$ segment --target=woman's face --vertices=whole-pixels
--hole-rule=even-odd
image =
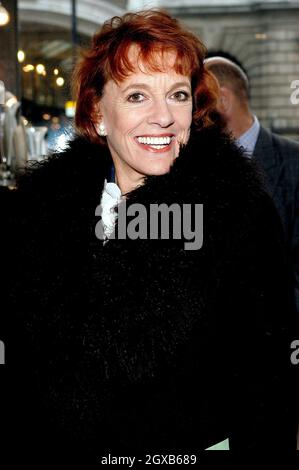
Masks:
[[[149,72],[142,62],[130,76],[120,83],[110,80],[105,84],[100,105],[102,120],[107,130],[107,142],[115,165],[117,180],[127,181],[123,185],[128,190],[132,189],[141,182],[142,178],[147,175],[161,175],[168,172],[179,152],[179,143],[187,143],[192,117],[192,94],[190,77],[177,74],[173,68],[175,54],[170,53],[164,56],[163,65],[167,59],[167,72]]]

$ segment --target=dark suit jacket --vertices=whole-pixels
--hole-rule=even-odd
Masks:
[[[290,262],[295,295],[296,308],[299,319],[299,143],[276,135],[261,127],[253,155],[254,159],[258,162],[264,173],[266,186],[273,199],[281,218],[283,224]]]

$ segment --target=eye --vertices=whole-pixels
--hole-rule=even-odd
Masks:
[[[143,101],[145,100],[145,96],[142,93],[136,92],[128,96],[127,101],[134,103],[138,103]]]
[[[171,99],[172,99],[179,102],[184,102],[189,100],[190,98],[190,93],[189,93],[185,91],[177,91],[171,95]]]

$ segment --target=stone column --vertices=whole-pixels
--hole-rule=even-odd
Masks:
[[[7,10],[10,16],[10,20],[8,24],[4,26],[0,26],[0,79],[4,82],[6,90],[10,91],[20,99],[19,67],[17,59],[18,41],[18,29],[17,6],[17,0],[3,0],[2,4]]]

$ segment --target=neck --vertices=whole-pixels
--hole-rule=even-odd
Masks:
[[[233,134],[233,137],[237,139],[249,129],[252,125],[254,121],[254,117],[250,111],[248,111],[244,113],[244,110],[234,113],[233,113],[233,114],[227,122],[227,127],[229,131]]]
[[[122,195],[124,195],[132,191],[143,184],[143,175],[133,171],[124,171],[124,170],[121,166],[116,163],[115,164],[115,182],[119,187],[121,191]]]

